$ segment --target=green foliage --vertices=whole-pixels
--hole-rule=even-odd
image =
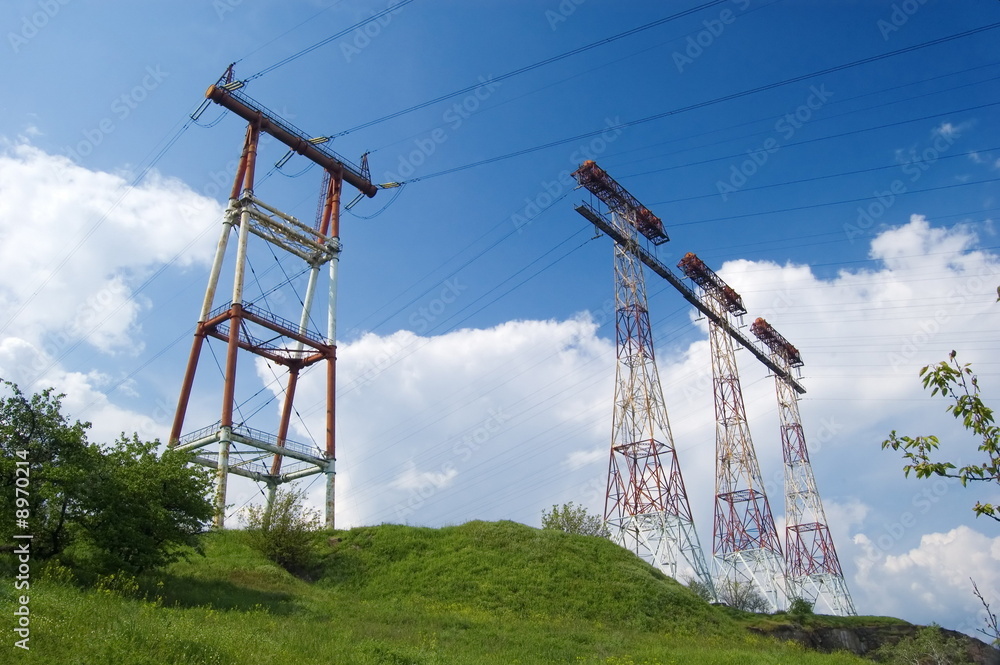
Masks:
[[[691,577],[685,581],[685,585],[700,598],[706,602],[712,603],[716,601],[712,589],[706,583],[696,578]]]
[[[904,638],[892,645],[887,644],[880,647],[873,655],[881,661],[891,665],[962,665],[971,664],[964,647],[957,638],[947,637],[937,624],[919,629],[915,636]]]
[[[745,612],[760,613],[768,612],[771,608],[766,599],[752,583],[733,580],[724,580],[719,582],[716,589],[721,602],[728,606]]]
[[[91,424],[77,421],[71,424],[61,412],[61,396],[48,389],[27,398],[15,384],[4,381],[1,385],[9,394],[0,401],[0,510],[4,516],[14,515],[16,510],[26,508],[31,529],[33,556],[39,559],[49,558],[61,553],[71,541],[74,519],[81,509],[81,503],[90,488],[89,478],[100,461],[94,446],[87,442],[86,431]],[[9,544],[16,525],[12,519],[0,519],[0,540]],[[16,477],[27,473],[27,486],[19,496],[15,496]]]
[[[912,470],[918,478],[939,476],[958,479],[965,487],[969,481],[1000,484],[1000,428],[995,424],[993,411],[983,403],[977,378],[969,364],[959,365],[956,359],[956,352],[952,351],[948,360],[920,369],[924,387],[932,389],[931,395],[939,394],[953,401],[946,410],[962,422],[963,426],[977,437],[980,442],[978,449],[984,456],[983,461],[958,468],[952,462],[932,459],[932,454],[941,446],[937,436],[898,436],[895,429],[882,444],[883,449],[902,450],[907,464],[903,468],[907,476]],[[977,502],[973,509],[977,515],[984,515],[1000,522],[1000,506]]]
[[[589,515],[585,507],[575,505],[572,501],[561,506],[553,505],[551,511],[542,511],[542,527],[546,529],[554,529],[573,534],[595,536],[607,538],[611,535],[601,517]]]
[[[39,562],[56,557],[97,573],[125,572],[135,574],[170,563],[196,543],[196,536],[213,512],[207,497],[211,477],[201,468],[189,466],[189,456],[173,450],[157,454],[158,442],[141,442],[136,436],[124,437],[106,449],[87,440],[88,423],[70,422],[61,412],[61,396],[47,389],[27,399],[15,384],[3,382],[8,394],[0,403],[0,511],[11,516],[18,509],[27,510],[32,542],[32,559]],[[27,495],[16,496],[14,489],[16,468],[28,469]],[[0,537],[9,543],[16,524],[11,520],[1,520]]]
[[[813,616],[814,612],[814,604],[806,599],[799,597],[792,599],[787,611],[787,615],[795,621],[800,623],[809,617]]]
[[[315,548],[316,535],[322,525],[319,513],[304,505],[304,492],[292,490],[277,489],[270,512],[263,506],[248,506],[246,511],[247,534],[251,545],[269,559],[296,575],[309,576],[318,564]]]
[[[373,602],[388,598],[410,599],[433,603],[457,603],[478,615],[547,618],[556,621],[582,619],[638,629],[660,630],[668,626],[711,632],[720,620],[717,612],[632,553],[607,540],[535,529],[515,522],[471,522],[461,526],[436,529],[386,525],[354,529],[343,534],[327,566],[322,583],[350,590]]]
[[[188,548],[197,547],[197,537],[213,514],[213,507],[207,497],[211,487],[210,474],[203,468],[189,465],[189,455],[169,449],[158,455],[159,442],[142,442],[134,435],[130,438],[122,436],[114,446],[104,451],[91,480],[91,487],[82,500],[78,523],[78,536],[74,551],[79,559],[88,559],[96,570],[138,573],[173,562]]]

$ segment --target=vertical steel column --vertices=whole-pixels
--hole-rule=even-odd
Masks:
[[[238,212],[238,197],[243,184],[252,143],[256,142],[256,135],[252,126],[248,125],[240,158],[229,200],[223,219],[223,226],[210,272],[208,283],[196,328],[193,342],[181,389],[169,439],[169,445],[176,445],[181,435],[202,346],[205,340],[204,324],[214,304],[215,295],[230,235],[235,222],[234,217]]]
[[[224,529],[230,451],[232,444],[233,414],[235,409],[235,391],[239,343],[243,314],[243,292],[245,279],[250,220],[249,199],[253,192],[255,163],[260,130],[251,124],[249,136],[243,186],[241,196],[244,200],[238,206],[240,218],[234,280],[229,322],[229,334],[226,359],[219,446],[216,474],[215,509],[214,527]]]
[[[342,173],[331,173],[327,202],[321,232],[329,226],[330,248],[331,252],[330,269],[327,331],[326,342],[331,347],[327,361],[327,402],[326,425],[326,446],[325,455],[328,462],[326,473],[326,489],[325,526],[331,529],[335,528],[335,464],[336,458],[335,415],[336,367],[337,294],[339,263],[341,248],[340,237],[340,203],[342,187]]]
[[[284,447],[289,427],[292,404],[299,373],[299,369],[295,367],[290,367],[288,381],[285,393],[285,398],[277,438],[279,447]],[[299,323],[298,332],[303,335],[307,332],[320,269],[318,263],[311,268]],[[282,462],[282,455],[275,454],[272,461],[271,476],[279,476]],[[305,346],[300,342],[296,342],[295,347],[296,351],[301,352]],[[274,498],[269,498],[268,511]]]

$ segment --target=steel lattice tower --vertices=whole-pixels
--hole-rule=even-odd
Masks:
[[[279,484],[321,473],[326,476],[326,526],[334,527],[335,465],[336,289],[340,253],[339,220],[342,186],[345,181],[370,197],[377,192],[364,167],[355,166],[324,146],[325,138],[313,139],[241,93],[242,82],[232,80],[232,67],[205,96],[249,122],[198,321],[169,439],[170,447],[195,452],[195,462],[216,470],[215,527],[224,527],[228,476],[232,473],[267,485],[269,511]],[[324,168],[320,213],[313,227],[256,198],[254,191],[257,154],[262,131]],[[261,304],[248,302],[245,296],[250,236],[270,244],[271,250],[304,262],[309,279],[298,322],[289,321],[270,311],[265,297]],[[286,371],[278,421],[266,431],[237,421],[237,371],[242,357],[252,361],[263,359]],[[220,419],[213,424],[182,435],[200,357],[210,338],[225,344]],[[294,398],[301,373],[316,365],[325,365],[326,428],[324,446],[297,443],[288,438]],[[216,307],[215,302],[230,239],[236,233],[236,249],[231,298]],[[329,285],[325,295],[325,331],[310,330],[314,302],[323,299],[318,278],[325,265],[329,271]]]
[[[655,360],[642,265],[636,254],[627,247],[616,244],[614,257],[616,292],[616,339],[617,355],[612,434],[606,501],[604,518],[615,541],[649,560],[667,575],[676,578],[682,564],[714,595],[713,584],[696,531],[671,432]],[[580,183],[608,205],[612,225],[634,245],[638,243],[636,229],[657,244],[667,240],[661,221],[590,160],[573,174]],[[586,205],[581,211],[585,216],[601,214]]]
[[[728,583],[753,584],[776,612],[786,604],[782,550],[765,490],[747,422],[732,338],[726,328],[710,320],[709,332],[712,363],[716,421],[716,488],[713,547],[721,577]],[[741,297],[694,254],[688,253],[677,266],[701,288],[703,301],[718,318],[726,321],[746,313]]]
[[[798,395],[787,380],[776,374],[775,380],[784,464],[786,525],[785,546],[786,575],[789,598],[800,597],[814,603],[821,602],[834,615],[857,615],[843,574],[814,477],[799,412]],[[772,359],[788,372],[793,368],[801,367],[803,363],[799,351],[762,318],[757,318],[751,326],[751,332],[771,350]]]

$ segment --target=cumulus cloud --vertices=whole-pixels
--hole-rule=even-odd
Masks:
[[[211,250],[205,243],[193,243],[221,213],[219,203],[196,194],[180,181],[150,172],[141,184],[131,188],[128,174],[115,174],[88,170],[61,156],[50,155],[25,141],[0,143],[0,311],[4,311],[2,333],[39,345],[62,348],[81,341],[104,353],[137,348],[142,343],[136,323],[139,312],[150,305],[134,290],[152,271],[169,263],[182,267],[207,261]]]
[[[546,506],[558,500],[582,500],[575,491],[604,473],[604,466],[566,471],[563,463],[572,448],[606,448],[605,405],[612,391],[613,347],[596,333],[597,326],[587,315],[566,321],[512,321],[487,330],[465,329],[425,338],[404,330],[388,336],[367,335],[338,348],[338,484],[344,479],[353,489],[350,496],[339,494],[359,524],[386,521],[437,524],[480,518],[533,520],[537,500]],[[305,375],[300,384],[302,422],[295,424],[297,437],[322,430],[322,386],[318,376]],[[603,479],[599,491],[587,488],[595,507],[603,495]]]
[[[112,440],[122,431],[137,431],[151,439],[159,434],[167,413],[158,408],[154,419],[114,405],[105,393],[113,382],[99,370],[68,371],[60,361],[81,344],[102,354],[133,353],[142,348],[143,336],[137,318],[151,303],[136,288],[153,272],[171,263],[180,267],[205,264],[211,249],[194,242],[222,212],[219,204],[194,192],[180,181],[150,172],[139,186],[130,187],[131,174],[91,171],[61,156],[50,155],[24,140],[0,142],[0,376],[19,383],[27,391],[51,386],[67,394],[64,404],[70,413],[84,412],[94,424],[93,438],[102,441]]]
[[[987,599],[1000,597],[1000,536],[991,537],[964,525],[945,532],[926,533],[921,536],[918,546],[898,554],[888,554],[866,536],[858,535],[856,540],[861,550],[857,559],[858,581],[871,595],[880,594],[879,606],[885,614],[907,617],[919,622],[941,622],[943,617],[952,617],[956,628],[968,632],[981,626],[982,605],[972,594],[972,579]]]

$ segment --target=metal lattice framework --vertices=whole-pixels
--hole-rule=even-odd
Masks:
[[[642,264],[630,247],[615,244],[616,319],[617,357],[611,446],[604,518],[615,541],[649,560],[666,574],[676,578],[679,571],[692,574],[714,594],[714,587],[695,528],[674,444],[655,360]],[[573,175],[593,193],[625,190],[590,161]],[[636,244],[634,217],[629,208],[612,209],[610,221],[589,205],[580,212],[586,217],[597,216]],[[635,201],[630,195],[619,200]]]
[[[335,467],[336,293],[340,252],[339,225],[341,194],[344,181],[355,186],[363,195],[373,196],[378,189],[368,180],[366,170],[347,162],[300,131],[236,90],[243,84],[233,81],[231,67],[205,96],[249,122],[202,305],[169,439],[170,447],[194,452],[196,462],[216,470],[215,527],[224,527],[228,478],[231,473],[268,485],[268,511],[272,507],[277,485],[320,473],[326,476],[326,525],[334,527]],[[314,228],[255,197],[254,176],[261,132],[267,133],[324,169],[320,213]],[[250,236],[260,238],[277,251],[303,261],[309,273],[298,324],[281,318],[263,307],[244,300]],[[246,422],[235,422],[238,366],[245,356],[262,358],[286,371],[280,410],[273,432],[249,427]],[[301,372],[318,363],[326,364],[326,428],[324,446],[301,444],[288,439],[295,394]],[[221,341],[225,346],[220,418],[216,423],[182,435],[200,357],[209,339]],[[329,269],[329,286],[326,296],[326,330],[322,333],[308,329],[317,295],[319,276],[324,265]],[[237,239],[231,299],[216,307],[215,301],[228,246],[234,233]]]
[[[716,488],[713,545],[720,576],[726,583],[752,584],[767,600],[773,611],[782,609],[787,601],[782,550],[761,475],[746,416],[733,340],[726,328],[711,321],[709,326],[716,418]],[[741,297],[694,254],[688,253],[677,266],[701,288],[703,302],[720,318],[727,320],[746,313]]]
[[[776,375],[775,379],[784,465],[786,530],[785,543],[786,576],[789,598],[800,597],[817,604],[821,603],[831,613],[841,615],[857,615],[843,574],[814,477],[798,406],[798,395],[786,380]],[[751,326],[751,332],[771,350],[773,360],[788,370],[802,366],[803,362],[797,349],[762,318],[757,318]]]

